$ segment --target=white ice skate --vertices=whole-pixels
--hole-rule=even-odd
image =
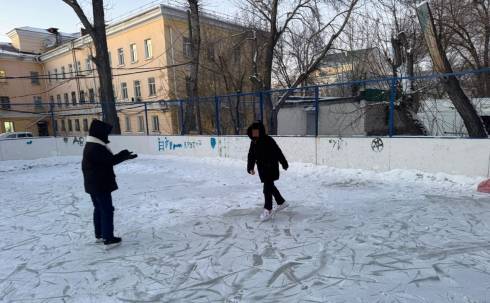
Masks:
[[[287,202],[282,203],[284,204],[278,205],[275,207],[274,206],[273,212],[276,213],[288,207],[289,207],[289,203]]]
[[[266,209],[265,208],[263,212],[260,216],[260,220],[263,222],[270,220],[272,217],[272,211],[270,211]]]

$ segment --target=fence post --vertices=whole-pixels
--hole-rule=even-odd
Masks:
[[[389,108],[389,137],[392,137],[394,134],[394,106],[396,94],[396,88],[397,78],[393,77],[391,82]]]
[[[215,109],[216,127],[217,135],[219,136],[221,135],[220,126],[220,108],[221,108],[220,104],[220,100],[219,96],[215,96]]]
[[[148,115],[147,104],[148,103],[144,102],[145,119],[146,125],[146,134],[149,135],[149,126]]]
[[[315,137],[318,137],[319,133],[319,88],[317,85],[314,90],[315,102]]]
[[[259,103],[260,109],[260,119],[263,123],[264,119],[264,99],[263,92],[259,92],[259,101],[260,105]]]
[[[180,111],[180,134],[183,135],[184,135],[185,130],[184,129],[184,115],[183,100],[179,100]]]
[[[50,112],[51,120],[53,135],[55,137],[57,137],[57,133],[55,125],[56,121],[55,122],[54,109],[54,104],[52,103],[50,103]]]
[[[238,92],[236,94],[236,114],[237,124],[236,135],[240,135],[241,124],[240,121],[240,107],[239,109],[240,101],[240,96]]]

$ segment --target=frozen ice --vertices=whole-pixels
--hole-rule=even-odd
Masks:
[[[116,235],[123,237],[123,245],[108,251],[94,241],[92,222],[92,203],[83,189],[79,157],[66,157],[24,161],[0,161],[0,201],[2,209],[0,217],[0,302],[486,302],[490,296],[490,198],[474,190],[482,179],[402,170],[380,173],[358,170],[348,170],[294,163],[277,184],[291,206],[277,214],[272,221],[260,222],[259,217],[262,207],[262,188],[257,176],[248,176],[244,162],[238,160],[185,158],[161,156],[139,158],[116,167],[120,189],[114,193]]]

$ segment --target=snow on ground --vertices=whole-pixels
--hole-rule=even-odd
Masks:
[[[143,157],[116,167],[120,190],[114,193],[116,234],[123,237],[123,246],[107,251],[94,242],[91,219],[92,207],[88,195],[83,192],[79,158],[68,157],[25,161],[0,161],[0,301],[9,302],[488,302],[490,298],[490,201],[488,196],[475,193],[476,178],[433,175],[410,171],[379,173],[356,170],[344,170],[294,163],[277,184],[292,205],[269,222],[260,223],[258,218],[262,205],[261,187],[257,177],[247,176],[244,162],[234,160],[163,157]]]

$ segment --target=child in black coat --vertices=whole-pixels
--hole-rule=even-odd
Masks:
[[[251,140],[248,156],[247,172],[252,175],[256,175],[254,168],[256,163],[261,182],[265,185],[263,189],[265,203],[264,204],[264,210],[260,217],[263,222],[270,219],[272,215],[272,199],[273,197],[278,205],[274,211],[278,211],[288,206],[284,199],[275,185],[274,182],[279,179],[279,162],[285,171],[288,169],[288,163],[281,150],[273,138],[266,134],[264,125],[260,121],[254,123],[248,128],[247,133]]]

